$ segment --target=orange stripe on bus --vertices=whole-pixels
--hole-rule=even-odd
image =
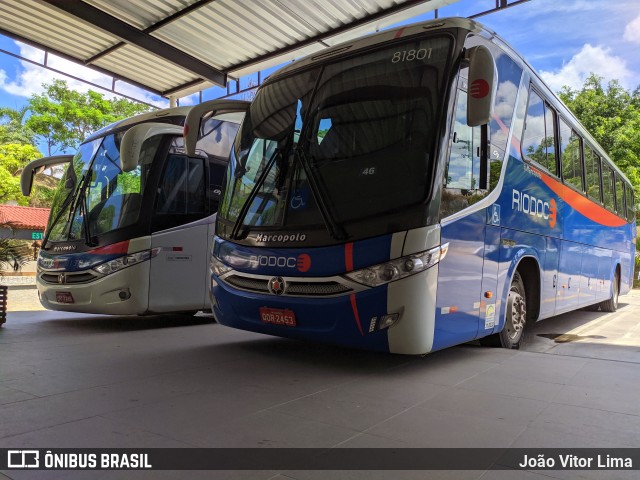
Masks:
[[[537,168],[531,166],[531,169],[540,174],[544,183],[555,193],[572,208],[587,218],[601,225],[611,227],[617,227],[625,225],[627,222],[586,197],[563,184]]]

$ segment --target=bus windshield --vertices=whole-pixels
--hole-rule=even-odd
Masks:
[[[142,155],[140,164],[133,171],[123,172],[120,167],[119,158],[120,141],[125,132],[120,132],[83,143],[69,166],[55,193],[49,224],[47,228],[49,241],[55,242],[85,239],[88,244],[92,244],[94,238],[113,230],[134,224],[138,221],[145,178],[153,155]],[[157,148],[157,142],[148,149]],[[144,163],[145,158],[150,161]]]
[[[261,89],[249,109],[233,148],[219,222],[237,227],[233,231],[296,229],[327,229],[335,240],[339,231],[351,238],[378,235],[397,230],[397,215],[415,229],[424,219],[424,201],[429,191],[438,130],[438,112],[443,101],[445,72],[453,41],[445,35],[397,43],[375,51],[347,58],[269,83]]]

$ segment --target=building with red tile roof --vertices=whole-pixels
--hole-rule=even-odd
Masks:
[[[0,205],[0,225],[4,224],[8,224],[17,229],[23,229],[44,231],[46,227],[50,211],[50,209],[46,208],[27,207],[10,205]]]

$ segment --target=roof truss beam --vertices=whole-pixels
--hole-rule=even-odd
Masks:
[[[195,74],[206,80],[221,86],[226,86],[226,74],[219,70],[156,38],[105,12],[82,1],[54,0],[42,0],[45,2],[65,12],[78,18],[95,27],[106,31],[116,36],[125,42],[143,49]]]

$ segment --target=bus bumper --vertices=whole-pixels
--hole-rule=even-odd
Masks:
[[[388,284],[355,293],[329,298],[281,296],[251,293],[235,289],[212,274],[210,297],[213,312],[218,322],[223,325],[259,333],[376,351],[405,354],[423,354],[432,351],[435,309],[435,298],[437,286],[437,265],[423,272]],[[262,320],[261,309],[292,312],[296,326],[266,323]],[[380,328],[381,319],[388,315],[397,315],[397,320],[390,328]]]
[[[149,262],[145,261],[103,277],[91,282],[82,284],[57,284],[45,283],[38,276],[36,281],[40,302],[47,310],[116,315],[138,315],[146,313],[148,309]]]

